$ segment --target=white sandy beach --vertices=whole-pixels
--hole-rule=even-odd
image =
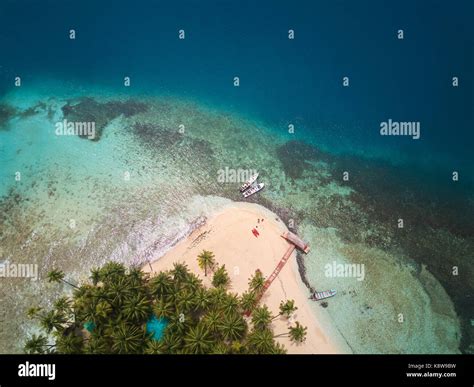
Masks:
[[[289,246],[288,242],[281,237],[282,232],[288,229],[274,213],[259,205],[246,203],[233,203],[226,206],[212,218],[160,258],[149,265],[145,265],[144,270],[148,272],[152,269],[156,272],[172,268],[174,262],[185,262],[192,271],[199,274],[206,286],[211,286],[212,272],[206,277],[197,262],[197,256],[203,249],[213,251],[218,264],[225,264],[231,278],[231,291],[241,294],[248,288],[248,279],[259,268],[266,277],[270,275]],[[263,297],[261,302],[266,304],[274,314],[278,313],[279,304],[283,300],[294,299],[298,309],[294,315],[295,320],[308,327],[306,341],[298,345],[292,343],[286,338],[277,338],[285,346],[290,354],[330,354],[352,352],[337,331],[332,327],[329,315],[325,315],[325,311],[307,298],[309,293],[302,282],[297,267],[295,252]],[[289,323],[285,318],[274,319],[273,326],[275,334],[286,333]],[[261,235],[255,237],[251,231],[255,226]]]

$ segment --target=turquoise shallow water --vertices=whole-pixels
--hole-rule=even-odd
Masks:
[[[469,196],[447,187],[436,195],[431,194],[428,186],[420,187],[416,178],[421,173],[370,158],[329,153],[287,133],[273,135],[274,128],[259,120],[174,96],[128,96],[90,89],[71,93],[59,88],[51,97],[46,93],[12,93],[3,101],[16,108],[0,132],[3,169],[2,198],[2,261],[38,263],[42,276],[53,266],[61,267],[74,282],[84,279],[89,269],[110,260],[133,264],[142,264],[162,254],[209,217],[228,199],[241,200],[234,182],[219,182],[219,171],[225,169],[258,169],[267,188],[252,199],[276,212],[313,246],[311,254],[299,260],[303,278],[314,289],[338,288],[339,295],[328,302],[327,310],[335,325],[356,353],[449,353],[458,351],[470,331],[460,328],[469,314],[465,292],[459,292],[457,280],[463,281],[467,290],[472,273],[469,258],[472,247],[470,218],[465,215],[472,206]],[[47,304],[59,290],[41,281],[34,283],[19,278],[0,281],[3,312],[10,320],[2,322],[6,331],[25,335],[35,329],[25,322],[24,312],[29,302],[37,302],[38,291],[46,296],[40,301]],[[106,110],[109,114],[99,140],[92,141],[74,136],[55,136],[54,127],[65,116],[65,106],[72,106],[77,117],[94,117],[100,123]],[[360,282],[353,278],[328,278],[323,267],[333,262],[365,264],[367,278]],[[468,271],[453,280],[437,262],[460,265]],[[3,352],[18,351],[18,342],[7,333],[1,337]],[[397,229],[397,221],[401,216],[407,223],[406,229]],[[349,181],[342,180],[342,172],[349,169],[352,173]],[[457,203],[445,204],[452,194],[458,198]],[[402,325],[397,321],[400,312],[406,317]],[[15,171],[21,171],[21,181],[15,181]]]
[[[267,188],[252,199],[276,212],[313,246],[312,253],[299,261],[303,279],[316,290],[337,287],[340,295],[328,302],[327,310],[339,330],[357,353],[472,352],[473,282],[473,156],[473,113],[472,2],[459,0],[453,2],[401,1],[392,6],[370,2],[271,1],[189,0],[177,3],[170,1],[144,1],[138,6],[129,2],[65,2],[30,2],[27,13],[21,3],[4,0],[0,5],[0,257],[1,261],[38,263],[41,275],[54,265],[63,268],[71,279],[82,280],[90,267],[112,260],[136,265],[160,255],[204,221],[227,200],[241,200],[233,182],[221,183],[217,177],[223,169],[258,169]],[[0,284],[1,308],[0,352],[16,352],[20,348],[16,338],[35,329],[23,317],[26,307],[42,293],[47,304],[59,290],[40,281],[35,283],[19,279],[1,279]],[[55,125],[64,119],[95,122],[102,133],[98,142],[73,136],[55,136]],[[422,122],[421,140],[379,136],[379,123],[389,119]],[[327,278],[322,267],[332,262],[365,264],[367,279]],[[399,27],[405,29],[405,40],[394,39]],[[342,76],[350,76],[350,88],[341,87]],[[186,40],[177,40],[178,29],[186,30]],[[131,76],[132,87],[123,87],[124,76]],[[77,40],[68,39],[69,29],[76,29]],[[450,82],[455,74],[461,82],[455,89]],[[22,87],[12,85],[16,76],[22,77]],[[296,40],[288,40],[288,29],[294,29]],[[233,77],[240,76],[240,87],[233,87]],[[453,170],[459,173],[459,181],[452,180]],[[398,323],[400,313],[406,317],[403,324]]]

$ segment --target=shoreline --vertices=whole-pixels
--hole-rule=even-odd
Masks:
[[[143,272],[157,272],[170,269],[175,262],[185,262],[190,270],[199,276],[207,287],[211,287],[212,273],[206,277],[197,262],[197,256],[203,249],[214,252],[217,265],[225,265],[231,279],[229,290],[240,295],[248,288],[248,278],[258,269],[262,270],[265,277],[269,276],[287,249],[288,242],[281,238],[281,232],[288,230],[278,215],[258,204],[242,202],[231,202],[225,205],[163,255],[143,265]],[[288,354],[326,354],[353,353],[346,341],[331,322],[331,316],[308,298],[308,289],[301,279],[295,251],[288,262],[262,298],[261,304],[266,304],[275,316],[278,312],[279,302],[292,298],[298,308],[293,319],[308,327],[306,342],[296,345],[286,337],[275,339],[286,347]],[[276,318],[272,324],[276,334],[286,331],[292,323],[282,318]],[[251,231],[254,226],[258,228],[260,235],[256,238]],[[261,223],[257,219],[264,219]]]

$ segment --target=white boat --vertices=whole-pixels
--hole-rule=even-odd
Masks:
[[[242,195],[246,198],[250,196],[263,189],[264,187],[264,183],[259,183],[255,185],[243,192]]]
[[[258,173],[255,173],[240,187],[240,192],[243,192],[249,188],[257,179],[259,175]]]
[[[337,293],[338,292],[334,289],[330,289],[332,290],[328,290],[320,292],[313,292],[313,293],[310,298],[311,299],[315,301],[318,301],[335,296]]]

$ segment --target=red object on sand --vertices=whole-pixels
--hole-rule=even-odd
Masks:
[[[252,228],[252,232],[255,237],[258,237],[259,236],[259,232],[254,228],[253,230]]]

